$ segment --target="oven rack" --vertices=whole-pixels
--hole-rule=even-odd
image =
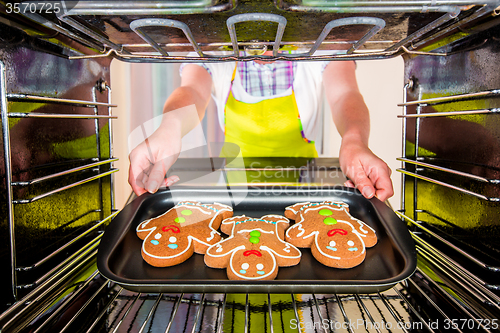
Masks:
[[[415,119],[416,123],[415,130],[415,149],[414,158],[406,158],[406,139],[403,143],[403,157],[396,159],[402,162],[403,167],[396,170],[415,179],[415,185],[417,179],[449,188],[483,200],[494,202],[500,202],[500,197],[487,195],[453,185],[447,182],[438,180],[418,173],[427,169],[436,170],[448,174],[463,177],[485,183],[495,185],[500,184],[500,179],[496,178],[478,176],[471,173],[445,167],[432,163],[425,162],[428,160],[439,162],[439,160],[431,157],[420,157],[418,153],[419,145],[419,135],[421,120],[425,118],[446,117],[450,116],[487,115],[499,114],[500,108],[490,108],[470,110],[449,111],[422,113],[422,107],[464,101],[473,99],[492,98],[500,96],[500,90],[496,89],[432,98],[413,100],[415,101],[406,101],[407,90],[412,88],[414,83],[410,81],[405,87],[405,101],[397,105],[404,108],[404,114],[397,116],[403,119],[403,126],[404,136],[406,136],[407,119]],[[416,106],[416,114],[408,114],[406,108],[410,106]],[[406,168],[406,163],[415,166],[414,173]],[[486,166],[481,166],[487,169],[493,170],[494,168]]]
[[[374,0],[330,2],[299,1],[295,4],[280,0],[274,0],[274,6],[269,6],[268,2],[239,4],[234,0],[211,5],[203,4],[194,6],[190,1],[184,5],[177,1],[156,1],[146,4],[135,1],[125,1],[119,5],[109,1],[82,1],[68,4],[54,17],[44,17],[35,13],[22,13],[25,17],[77,40],[84,40],[86,45],[96,45],[100,54],[70,56],[69,59],[79,59],[112,56],[126,62],[203,62],[271,60],[354,60],[391,58],[405,53],[416,54],[446,55],[446,53],[415,51],[436,39],[451,33],[473,21],[483,18],[493,13],[500,1],[413,1],[410,6],[406,0],[378,1]],[[395,28],[396,15],[414,13],[445,13],[412,33],[400,38],[383,38],[375,41],[371,40],[380,30]],[[290,23],[292,32],[286,30],[287,23],[300,20],[302,14],[321,13],[331,15],[332,19],[324,24],[323,31],[312,39],[296,38],[292,41],[281,41],[284,34],[297,34],[294,23]],[[198,31],[203,21],[196,23],[195,34],[185,22],[185,14],[213,14],[230,10],[237,15],[206,16],[213,26],[217,22],[219,31],[207,35],[217,35],[217,39],[198,43],[196,39],[204,39],[208,36]],[[247,35],[240,39],[237,35],[234,23],[244,23],[258,27],[257,22],[277,22],[278,28],[274,37],[268,35],[263,41]],[[108,35],[114,35],[84,23],[81,19],[87,16],[110,18],[119,29],[119,33],[134,31],[136,36],[129,35],[126,42],[113,39]],[[327,38],[332,30],[350,29],[357,32],[367,26],[373,26],[363,37],[351,36],[346,40]],[[247,46],[265,49],[272,47],[274,56],[256,56],[239,54],[239,50]],[[298,48],[301,52],[289,54],[287,50],[279,52],[280,47]],[[148,15],[130,22],[122,18],[132,13],[135,17]],[[361,13],[368,15],[394,15],[388,18],[365,16],[353,16]],[[161,43],[154,36],[170,36],[169,41]],[[196,55],[172,54],[172,52],[193,51]],[[205,52],[226,50],[221,56]],[[145,32],[143,28],[154,29],[153,34]],[[266,12],[259,12],[258,5],[262,5]],[[183,41],[171,37],[178,33]],[[137,39],[144,40],[146,44],[137,43]],[[324,49],[322,54],[315,52],[320,49]],[[358,51],[362,46],[367,50]]]
[[[29,290],[33,290],[47,281],[51,281],[58,271],[65,271],[72,268],[71,262],[76,258],[96,247],[102,235],[103,228],[117,213],[114,209],[114,199],[112,190],[110,194],[111,211],[104,207],[102,179],[108,178],[112,187],[112,174],[119,170],[112,166],[118,159],[112,157],[111,144],[107,152],[102,152],[99,120],[107,120],[109,143],[112,137],[111,120],[117,118],[111,114],[111,108],[117,105],[97,101],[97,92],[106,93],[108,101],[111,101],[111,88],[101,80],[91,89],[92,100],[81,100],[8,92],[5,63],[0,62],[0,99],[6,185],[7,214],[11,260],[10,274],[12,299],[16,301]],[[95,120],[96,154],[95,158],[66,160],[19,171],[41,175],[26,179],[13,180],[13,164],[11,154],[11,125],[9,119],[60,119]],[[98,182],[100,201],[97,207],[91,207],[79,216],[72,216],[70,221],[61,221],[57,228],[49,230],[39,236],[47,239],[58,238],[58,243],[52,243],[49,250],[45,250],[42,255],[35,255],[30,258],[31,261],[19,266],[16,253],[21,250],[16,245],[16,215],[28,212],[31,207],[16,213],[17,206],[28,206],[37,201],[65,191],[79,187],[90,182]],[[66,113],[9,112],[9,103],[30,103],[62,105],[93,109],[92,114]],[[64,177],[70,177],[77,180],[60,186]],[[107,108],[107,114],[97,114],[100,107]],[[62,237],[67,227],[76,230]],[[26,194],[34,191],[35,195]],[[49,183],[48,187],[40,187]],[[67,256],[66,251],[72,254]]]

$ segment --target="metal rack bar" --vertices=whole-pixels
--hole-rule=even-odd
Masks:
[[[44,181],[53,179],[61,176],[65,176],[69,174],[81,171],[98,166],[114,162],[119,160],[116,158],[109,159],[85,165],[67,170],[49,175],[26,181],[12,182],[12,186],[27,186],[39,183]]]
[[[412,237],[416,240],[421,249],[425,251],[428,254],[432,254],[433,259],[429,259],[434,262],[438,261],[443,264],[435,267],[440,267],[451,278],[456,279],[451,276],[451,272],[460,278],[460,285],[465,287],[468,291],[472,293],[485,304],[491,304],[500,310],[500,298],[491,291],[487,289],[488,284],[464,268],[455,261],[439,251],[433,248],[415,233],[412,233]],[[445,266],[447,270],[444,270]]]
[[[15,235],[13,206],[12,202],[13,198],[12,177],[11,152],[10,145],[10,134],[7,105],[7,97],[6,93],[7,89],[6,76],[6,68],[4,63],[0,60],[0,106],[1,110],[2,132],[4,155],[4,163],[6,187],[7,211],[7,218],[9,234],[10,259],[11,263],[10,271],[11,281],[11,296],[15,301],[17,298],[17,292],[16,288],[17,284],[17,275],[15,270],[16,264],[16,258]]]
[[[495,2],[491,2],[489,3],[485,3],[483,7],[478,10],[471,15],[445,28],[438,31],[434,34],[412,45],[409,49],[415,49],[426,44],[427,43],[440,37],[443,36],[457,28],[474,20],[478,19],[487,14],[493,11],[499,4]]]
[[[271,298],[271,294],[268,293],[268,312],[269,316],[270,330],[271,333],[274,333],[273,321],[272,314],[272,307]]]
[[[182,14],[194,14],[213,13],[225,11],[235,8],[238,4],[238,0],[227,0],[224,2],[202,0],[204,1],[157,1],[122,1],[119,7],[111,1],[87,1],[79,2],[65,14],[70,15],[139,15]]]
[[[76,237],[41,260],[34,264],[30,266],[20,267],[16,267],[16,271],[27,271],[32,270],[42,265],[55,256],[59,254],[65,250],[76,242],[103,225],[105,223],[116,216],[119,212],[118,211],[111,214],[111,215],[95,224],[84,232],[80,234]]]
[[[401,293],[396,287],[393,287],[393,289],[400,298],[404,301],[406,305],[415,316],[416,316],[426,329],[426,330],[430,332],[434,332],[434,330],[430,328],[430,326],[426,322],[423,317],[419,314],[406,297],[406,296]]]
[[[9,93],[6,98],[11,101],[26,102],[33,102],[38,103],[42,102],[53,103],[57,103],[73,105],[92,108],[98,106],[117,107],[117,105],[108,103],[86,101],[82,100],[69,99],[50,97],[33,95],[25,94],[21,94]]]
[[[423,271],[419,268],[417,267],[416,273],[417,272],[424,277],[429,284],[434,288],[439,289],[442,295],[443,295],[465,314],[475,321],[478,325],[478,326],[482,327],[485,331],[490,332],[489,330],[485,328],[483,324],[477,320],[469,310],[470,309],[474,309],[469,307],[464,306],[464,304],[451,295],[446,291]]]
[[[204,293],[202,293],[199,303],[199,307],[198,308],[195,316],[191,333],[195,333],[198,325],[198,322],[202,319],[201,314],[204,308],[205,298],[206,294]]]
[[[398,211],[395,211],[396,214],[420,229],[424,231],[431,236],[456,251],[482,268],[488,270],[492,272],[499,273],[500,271],[500,267],[491,266],[486,264],[479,259],[473,256],[468,253],[447,240],[436,234],[424,226]]]
[[[480,302],[483,306],[492,305],[497,308],[499,308],[498,303],[493,302],[484,294],[483,290],[479,290],[476,285],[474,285],[467,280],[460,276],[453,275],[450,271],[446,270],[442,265],[439,264],[443,262],[437,258],[433,256],[433,253],[429,253],[427,249],[424,248],[417,244],[416,248],[419,255],[433,265],[433,266],[438,268],[440,272],[453,282],[458,286],[464,290],[470,295]],[[413,238],[418,242],[416,243],[422,244],[425,246],[424,242],[413,234]],[[455,274],[457,272],[452,272]]]
[[[33,112],[29,113],[17,112],[15,113],[9,113],[8,116],[10,118],[39,118],[62,119],[117,119],[117,116],[97,115],[73,114],[64,114],[42,113],[37,113]]]
[[[341,298],[336,294],[335,293],[335,297],[338,305],[340,309],[344,319],[344,323],[345,323],[349,324],[350,322],[344,307],[342,303]],[[350,325],[347,325],[348,331],[351,333],[353,333],[352,329]]]
[[[383,303],[389,311],[390,313],[396,321],[397,322],[403,322],[403,318],[402,318],[395,312],[393,308],[389,303],[384,295],[380,293],[378,293],[379,297],[382,301]],[[409,332],[408,331],[405,327],[406,326],[402,325],[401,328],[405,333]]]
[[[119,328],[131,310],[134,305],[139,299],[141,294],[139,293],[137,293],[137,294],[133,301],[132,301],[127,309],[115,327],[112,333],[116,333]]]
[[[479,92],[462,94],[447,96],[433,98],[417,100],[398,104],[398,106],[408,106],[421,104],[419,105],[425,105],[437,103],[448,103],[463,100],[463,99],[480,98],[495,96],[500,94],[500,89],[493,90],[483,91]]]
[[[471,195],[483,200],[494,202],[500,202],[500,198],[498,197],[489,197],[472,191],[461,188],[457,186],[452,185],[445,182],[439,181],[432,178],[420,175],[401,169],[396,169],[397,171],[412,177],[426,181],[435,184],[447,187],[448,188],[459,191],[466,194]]]
[[[169,333],[172,326],[173,319],[174,319],[177,312],[184,296],[184,293],[182,293],[179,297],[171,314],[171,316],[168,324],[165,330],[165,333]]]
[[[294,294],[292,292],[291,296],[292,302],[292,307],[294,312],[295,318],[297,323],[300,323],[300,318],[298,313],[297,306]],[[302,332],[299,324],[297,328],[299,333],[301,333]]]
[[[409,114],[399,115],[396,117],[401,118],[407,118],[430,117],[441,117],[452,116],[463,115],[486,114],[496,114],[500,113],[500,108],[492,108],[488,109],[469,110],[461,111],[453,111],[439,112],[435,112],[419,114]],[[405,106],[407,105],[402,105]]]
[[[63,191],[72,188],[89,182],[95,180],[99,179],[103,177],[108,176],[120,170],[117,169],[113,169],[111,170],[98,175],[87,178],[81,181],[70,184],[71,185],[64,186],[55,190],[47,192],[41,195],[36,196],[30,199],[25,199],[13,200],[12,202],[15,204],[28,204],[38,200],[46,197]]]
[[[314,302],[315,308],[318,314],[319,319],[320,317],[320,322],[323,323],[324,321],[324,319],[321,313],[321,310],[320,310],[318,301],[315,294],[312,294]],[[323,325],[322,327],[324,332],[327,333],[326,329]]]
[[[157,298],[153,306],[146,317],[138,332],[139,333],[145,332],[144,331],[145,329],[147,324],[152,318],[157,309],[160,302],[163,296],[163,293],[160,293]]]
[[[239,52],[237,36],[236,35],[235,24],[238,23],[250,21],[266,21],[278,23],[278,28],[276,34],[275,40],[273,46],[273,56],[277,56],[287,21],[285,17],[278,15],[274,14],[260,13],[247,13],[231,16],[226,22],[227,26],[231,40],[233,48],[234,55],[238,56]]]
[[[371,323],[372,323],[372,327],[374,327],[375,328],[377,332],[381,333],[380,328],[376,324],[371,314],[367,308],[364,303],[361,299],[358,294],[353,295],[355,296],[356,301],[361,307],[368,317]]]
[[[91,326],[90,326],[86,332],[87,333],[88,333],[92,332],[104,315],[108,313],[109,309],[110,308],[104,308],[96,317],[94,321]],[[119,291],[115,293],[113,297],[109,300],[108,304],[113,304],[119,296],[124,289],[120,287]]]
[[[224,294],[223,299],[222,306],[220,310],[221,313],[220,316],[219,324],[216,331],[218,333],[222,333],[223,327],[224,316],[226,307],[227,295],[228,294]]]
[[[414,160],[406,158],[397,158],[397,160],[407,163],[433,169],[452,174],[469,178],[483,182],[494,184],[500,184],[500,179],[490,179],[483,177],[474,175],[469,173],[463,172],[448,168],[439,166],[432,164]]]
[[[112,108],[108,106],[108,138],[109,146],[108,155],[110,159],[112,158],[113,154],[113,144],[112,146],[113,139],[112,124],[111,119],[113,118],[112,113]],[[115,210],[114,181],[114,175],[110,177],[110,194],[111,210]],[[104,82],[103,81],[104,87],[108,92],[108,103],[111,103],[112,99],[112,92],[111,87]],[[113,170],[114,166],[114,161],[111,161],[111,167]]]
[[[249,319],[250,308],[249,301],[249,294],[246,294],[245,309],[245,327],[244,332],[247,333],[248,333]],[[234,307],[233,310],[234,312]]]

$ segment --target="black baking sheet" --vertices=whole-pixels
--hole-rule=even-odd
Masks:
[[[339,187],[333,189],[283,186],[278,187],[269,186],[265,187],[233,188],[195,188],[189,187],[164,190],[152,195],[148,193],[137,198],[129,204],[111,221],[104,234],[99,246],[97,264],[102,275],[129,290],[141,292],[200,292],[233,293],[369,293],[385,290],[411,275],[416,267],[416,254],[413,240],[404,224],[389,207],[377,199],[366,200],[358,191],[349,188]],[[378,242],[373,248],[368,248],[365,261],[356,267],[349,269],[338,269],[325,266],[315,260],[309,249],[300,249],[303,256],[299,265],[291,267],[280,267],[277,279],[269,281],[232,281],[227,279],[225,269],[212,269],[204,264],[203,255],[196,254],[180,265],[162,268],[150,266],[141,257],[142,240],[138,238],[135,231],[138,224],[147,219],[160,215],[182,200],[195,200],[205,203],[219,202],[233,206],[234,214],[258,217],[269,214],[284,214],[285,207],[300,202],[319,202],[325,200],[340,200],[349,204],[351,214],[371,226],[377,232]]]

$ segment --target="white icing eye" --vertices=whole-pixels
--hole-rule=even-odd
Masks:
[[[169,242],[174,243],[177,241],[176,237],[172,236],[169,238]]]
[[[354,242],[351,240],[350,240],[347,242],[348,246],[354,246]]]
[[[258,264],[257,263],[256,268],[261,271],[262,270],[264,269],[264,265],[262,264]]]
[[[155,239],[159,239],[163,236],[159,233],[158,233],[154,236]]]
[[[251,266],[247,263],[243,263],[241,266],[242,269],[246,270]]]
[[[329,242],[329,246],[331,247],[335,247],[336,246],[336,242],[332,240],[332,241]]]

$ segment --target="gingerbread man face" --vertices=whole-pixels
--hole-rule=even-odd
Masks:
[[[313,255],[317,260],[327,266],[339,268],[350,268],[358,265],[365,259],[366,255],[365,247],[370,247],[375,245],[377,241],[375,231],[361,221],[351,216],[348,211],[348,205],[341,202],[336,202],[327,201],[320,203],[300,203],[286,208],[285,215],[297,220],[295,224],[287,230],[285,239],[289,242],[299,247],[310,247]]]
[[[205,255],[205,263],[211,268],[227,268],[228,278],[232,280],[270,280],[276,277],[279,266],[291,266],[299,263],[301,256],[300,251],[294,246],[284,241],[284,231],[289,224],[289,220],[282,216],[274,215],[266,215],[259,219],[241,216],[225,219],[222,223],[221,231],[231,236],[209,247]]]
[[[204,254],[209,246],[217,242],[222,238],[216,230],[220,225],[222,219],[232,216],[232,207],[217,203],[211,204],[202,204],[198,202],[185,201],[179,203],[165,213],[155,218],[144,221],[139,224],[136,230],[138,237],[143,240],[142,250],[141,251],[143,259],[150,264],[157,267],[163,267],[172,266],[183,262],[189,258],[194,252]]]

